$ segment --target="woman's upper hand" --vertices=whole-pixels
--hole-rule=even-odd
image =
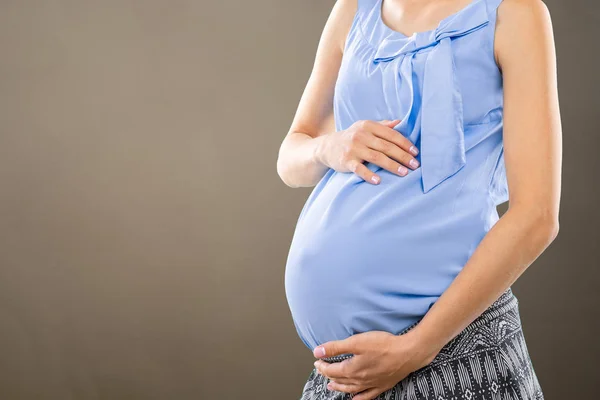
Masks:
[[[351,354],[355,356],[340,362],[328,363],[323,360],[316,360],[315,365],[319,373],[331,379],[327,387],[333,390],[350,393],[360,393],[353,397],[354,400],[370,400],[393,387],[412,372],[417,370],[431,363],[438,352],[421,344],[418,336],[409,331],[401,336],[382,331],[370,331],[350,336],[345,340],[331,341],[315,348],[314,353],[316,357],[329,357],[342,354]],[[320,349],[325,348],[324,355]]]
[[[315,154],[319,162],[339,172],[353,172],[368,182],[375,184],[380,183],[380,177],[367,168],[362,162],[366,161],[371,162],[399,176],[404,176],[408,173],[408,169],[418,169],[419,163],[414,157],[419,152],[410,140],[392,128],[401,121],[397,119],[392,121],[388,120],[379,121],[365,120],[356,121],[349,129],[328,133],[322,140]]]

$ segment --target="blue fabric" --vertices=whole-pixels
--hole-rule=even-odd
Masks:
[[[358,8],[348,36],[335,90],[334,107],[336,130],[345,130],[358,120],[402,119],[395,130],[409,138],[419,149],[420,167],[402,178],[372,163],[364,164],[382,177],[379,185],[368,183],[354,173],[342,173],[329,169],[314,188],[300,213],[288,255],[285,274],[285,291],[295,327],[304,344],[311,349],[322,343],[373,330],[381,330],[396,334],[423,317],[460,271],[487,232],[499,219],[495,206],[508,200],[502,141],[503,113],[502,77],[493,55],[493,45],[496,10],[501,0],[477,0],[441,21],[436,29],[407,36],[388,27],[381,18],[381,0],[358,0]]]

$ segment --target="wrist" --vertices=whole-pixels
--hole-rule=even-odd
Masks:
[[[312,139],[313,141],[313,152],[312,156],[313,162],[324,166],[328,165],[325,163],[324,154],[327,135],[322,135],[316,137]]]
[[[434,360],[442,348],[427,340],[426,336],[422,334],[422,332],[415,327],[411,330],[399,336],[404,338],[407,342],[418,363],[419,368],[426,366]]]

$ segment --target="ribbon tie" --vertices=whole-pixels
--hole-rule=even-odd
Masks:
[[[377,63],[390,61],[401,56],[414,53],[425,48],[433,47],[428,53],[425,65],[423,82],[421,116],[421,166],[423,190],[426,193],[443,181],[460,170],[466,163],[464,134],[462,97],[455,72],[452,45],[452,39],[476,31],[489,23],[487,9],[483,0],[476,0],[460,11],[442,20],[434,31],[414,33],[411,37],[391,35],[384,39],[376,50],[373,61]],[[412,59],[408,59],[411,74],[407,75],[412,77]],[[414,85],[410,81],[411,97],[415,97],[412,92]]]

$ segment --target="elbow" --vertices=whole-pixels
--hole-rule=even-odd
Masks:
[[[277,174],[285,185],[291,188],[296,188],[300,186],[294,181],[293,177],[293,173],[290,167],[289,159],[287,156],[286,143],[287,137],[281,145],[277,156],[276,167]]]
[[[285,165],[280,156],[277,161],[277,163],[276,167],[277,173],[280,178],[285,185],[291,188],[295,188],[300,187],[294,183],[290,178],[288,172],[288,171],[285,167]]]
[[[539,243],[541,246],[546,247],[554,241],[558,235],[559,229],[559,225],[558,212],[551,207],[544,207],[537,204],[533,205],[517,205],[508,209],[515,213],[517,220],[521,221],[520,226],[527,230],[526,236],[535,242]]]
[[[549,212],[541,212],[536,215],[534,226],[537,228],[538,233],[543,239],[546,245],[548,245],[554,241],[558,235],[559,229],[559,222],[557,213]]]
[[[554,241],[558,235],[559,231],[559,224],[558,217],[557,217],[555,218],[554,218],[550,221],[546,222],[547,230],[548,234],[549,242],[550,243]]]

